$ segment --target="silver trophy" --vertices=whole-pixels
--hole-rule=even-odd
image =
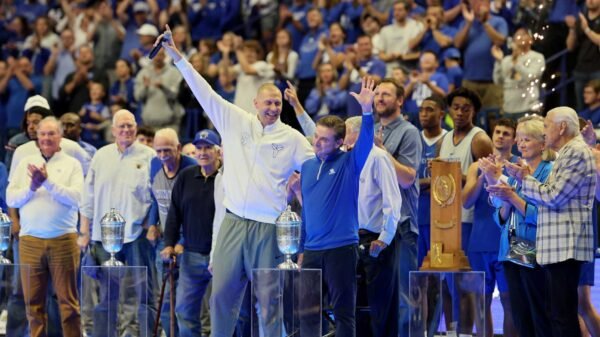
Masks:
[[[116,267],[125,265],[115,258],[115,254],[119,252],[122,248],[124,240],[124,229],[126,221],[125,220],[118,211],[111,207],[111,210],[103,216],[100,223],[101,229],[101,237],[103,248],[111,255],[110,259],[103,263],[103,266]]]
[[[10,218],[7,214],[3,213],[0,207],[0,265],[12,264],[12,262],[8,259],[3,256],[3,253],[9,248],[10,244],[11,230],[12,222]]]
[[[285,211],[280,214],[276,220],[276,231],[278,248],[285,256],[285,261],[277,266],[280,269],[297,269],[298,265],[291,260],[292,255],[298,252],[300,243],[301,227],[302,222],[298,214],[292,211],[290,206],[288,205]]]

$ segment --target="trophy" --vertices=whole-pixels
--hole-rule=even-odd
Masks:
[[[298,214],[292,211],[290,206],[288,205],[285,211],[281,213],[275,221],[276,227],[277,242],[279,250],[285,255],[285,261],[277,266],[280,269],[297,269],[298,265],[291,260],[292,255],[298,252],[300,242],[301,226],[302,222]]]
[[[3,253],[8,249],[10,244],[11,228],[12,222],[8,215],[2,212],[2,210],[0,207],[0,265],[4,265],[11,264],[11,261],[3,256]]]
[[[124,264],[115,258],[115,254],[119,252],[122,248],[124,239],[124,228],[126,221],[113,207],[111,210],[103,216],[100,223],[101,229],[101,237],[103,248],[111,255],[110,259],[103,263],[103,266],[114,267],[123,266]]]

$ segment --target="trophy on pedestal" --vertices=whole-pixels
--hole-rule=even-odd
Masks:
[[[124,239],[124,229],[126,221],[125,220],[118,211],[113,208],[103,216],[100,223],[101,229],[101,237],[103,248],[111,255],[110,259],[103,263],[103,266],[114,267],[123,266],[123,263],[115,258],[115,254],[119,252],[122,248]]]
[[[420,270],[433,271],[466,271],[471,270],[469,262],[462,248],[461,239],[462,223],[461,225],[462,203],[461,199],[462,187],[461,183],[462,175],[460,163],[454,160],[432,160],[431,195],[430,217],[431,229],[430,234],[431,246],[429,251],[424,259]]]
[[[13,264],[10,260],[3,256],[3,253],[8,249],[10,245],[10,241],[11,231],[12,222],[10,218],[7,214],[3,213],[2,209],[0,207],[0,265]]]
[[[276,227],[277,242],[279,250],[285,255],[285,261],[277,266],[280,269],[298,269],[298,265],[291,260],[292,255],[298,252],[300,243],[300,234],[302,221],[298,214],[292,211],[290,206],[288,205],[285,211],[282,212],[275,221]]]

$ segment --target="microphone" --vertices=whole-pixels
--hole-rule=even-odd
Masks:
[[[162,47],[162,43],[170,41],[171,37],[171,33],[166,31],[159,41],[157,45],[153,47],[153,48],[148,55],[149,59],[153,59]]]

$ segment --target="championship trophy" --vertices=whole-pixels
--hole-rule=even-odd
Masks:
[[[469,262],[462,248],[461,239],[462,226],[461,222],[462,206],[461,196],[462,192],[462,187],[461,183],[462,175],[460,163],[455,161],[433,160],[432,165],[430,220],[431,226],[430,236],[431,244],[430,250],[424,259],[420,270],[435,271],[467,271],[471,269]]]
[[[12,222],[8,215],[2,212],[2,210],[0,207],[0,265],[12,264],[10,260],[4,257],[3,254],[9,247],[10,243],[11,229]]]
[[[276,227],[277,242],[279,250],[285,255],[285,261],[278,265],[278,269],[297,269],[298,265],[291,260],[292,255],[298,252],[299,249],[301,228],[302,221],[298,214],[292,211],[290,206],[288,205],[285,211],[281,213],[275,221]]]
[[[113,207],[111,210],[103,216],[100,223],[101,229],[101,237],[103,248],[111,255],[110,259],[103,263],[103,266],[114,267],[123,266],[124,264],[115,258],[115,254],[119,252],[122,248],[124,239],[124,228],[126,221]]]

